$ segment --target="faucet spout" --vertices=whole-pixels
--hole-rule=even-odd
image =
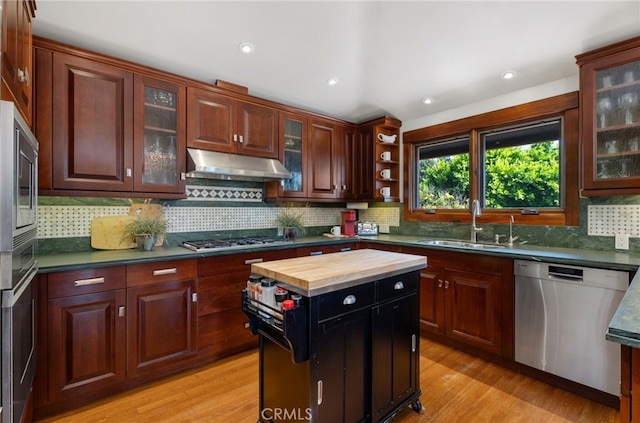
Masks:
[[[483,229],[476,226],[476,216],[482,215],[482,210],[481,210],[479,201],[480,200],[476,199],[472,201],[471,211],[472,217],[471,236],[470,238],[471,242],[477,242],[477,233]]]
[[[513,246],[514,241],[515,241],[519,238],[516,236],[517,237],[513,237],[513,232],[512,232],[514,221],[514,216],[512,215],[510,216],[509,233],[508,246],[511,247]]]

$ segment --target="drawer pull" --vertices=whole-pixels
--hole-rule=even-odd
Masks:
[[[322,399],[323,393],[323,384],[322,380],[319,380],[317,383],[317,404],[320,405],[322,404],[323,398]]]
[[[345,248],[341,248],[340,251],[342,252],[351,251],[351,247],[343,247]]]
[[[343,299],[343,305],[351,305],[356,303],[356,297],[353,295],[349,295]]]
[[[311,251],[309,255],[312,256],[322,255],[322,251],[313,251],[312,253]]]
[[[263,258],[257,258],[253,259],[248,259],[243,262],[247,265],[257,263],[261,263],[263,262]]]
[[[103,277],[98,277],[94,278],[84,279],[74,281],[74,286],[84,286],[88,285],[101,284],[105,282],[105,278]]]
[[[404,285],[402,281],[397,281],[394,286],[394,290],[400,290],[404,289]]]
[[[154,270],[153,272],[153,276],[160,276],[164,275],[173,274],[177,273],[177,268],[167,268],[169,269],[164,269]]]
[[[125,308],[124,306],[120,306],[119,308],[118,306],[118,317],[124,317],[125,315]]]

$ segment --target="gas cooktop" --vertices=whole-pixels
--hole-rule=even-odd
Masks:
[[[256,237],[226,238],[215,238],[202,240],[188,241],[183,241],[182,246],[197,252],[218,250],[235,249],[248,248],[267,244],[276,245],[286,244],[292,242],[282,238],[262,236]]]

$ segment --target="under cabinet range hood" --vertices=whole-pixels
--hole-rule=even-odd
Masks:
[[[287,179],[291,176],[290,172],[277,160],[273,159],[223,153],[191,148],[187,148],[188,155],[187,164],[187,172],[186,176],[196,178],[245,181],[256,181],[260,182]]]

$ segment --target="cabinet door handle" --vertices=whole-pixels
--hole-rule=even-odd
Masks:
[[[164,275],[173,274],[177,273],[177,268],[170,268],[166,269],[162,269],[154,270],[153,272],[153,276],[160,276]]]
[[[441,288],[443,285],[443,280],[439,279],[438,280],[438,288]]]
[[[343,299],[343,305],[351,305],[356,303],[356,297],[353,295],[349,295]]]
[[[449,287],[449,283],[450,285],[449,281],[445,280],[444,282],[445,286],[445,289],[448,289]]]
[[[126,171],[126,177],[132,177],[132,170],[131,168],[127,168]]]
[[[397,281],[394,286],[394,290],[400,290],[404,289],[404,285],[402,281]]]
[[[342,190],[346,190],[347,188],[347,187],[344,183],[342,186]]]
[[[320,405],[322,404],[323,398],[322,399],[323,391],[323,384],[322,380],[319,380],[317,383],[317,404]]]
[[[255,263],[259,263],[263,262],[263,258],[256,258],[254,259],[248,259],[244,261],[245,265],[247,265]]]
[[[198,297],[197,293],[192,293],[192,302],[195,303],[197,302]]]
[[[74,286],[84,286],[88,285],[101,284],[105,282],[105,278],[103,277],[98,277],[94,278],[84,279],[74,281]]]
[[[243,135],[240,135],[239,138],[239,142],[242,143],[243,143]]]
[[[119,308],[118,306],[118,317],[125,317],[125,308],[124,306],[120,306]]]
[[[233,141],[236,142],[238,141],[238,137],[237,134],[233,134]]]
[[[181,172],[180,175],[180,180],[184,180],[182,181],[186,180],[186,174],[185,172]]]
[[[412,334],[412,338],[411,343],[412,347],[412,352],[415,352],[416,350],[416,335],[414,334]]]

